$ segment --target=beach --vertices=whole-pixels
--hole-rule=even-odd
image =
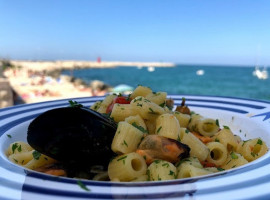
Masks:
[[[250,66],[226,66],[194,65],[176,65],[172,63],[165,63],[125,62],[97,62],[75,61],[10,61],[12,67],[6,69],[3,73],[5,77],[5,81],[10,87],[13,93],[14,104],[28,103],[32,103],[62,99],[70,99],[79,97],[102,96],[112,92],[128,92],[135,88],[139,84],[151,87],[155,91],[165,91],[169,94],[178,94],[221,96],[226,96],[266,100],[270,100],[270,94],[268,89],[270,82],[270,78],[262,79],[256,75],[257,68]],[[0,107],[5,107],[12,106],[10,92],[0,92],[5,94],[6,100],[1,99],[3,105]]]
[[[69,71],[81,69],[87,69],[91,68],[96,69],[105,68],[110,68],[110,69],[123,66],[127,67],[174,67],[174,63],[145,62],[111,62],[71,61],[10,61],[10,64],[14,67],[7,68],[3,73],[11,88],[14,92],[14,104],[23,103],[32,103],[62,99],[70,99],[79,97],[102,96],[109,92],[111,92],[113,88],[109,85],[99,80],[92,80],[91,83],[86,83],[80,79],[69,75],[64,75],[60,73],[64,70],[69,70]],[[1,107],[12,106],[10,104]]]

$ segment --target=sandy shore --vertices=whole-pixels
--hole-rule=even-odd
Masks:
[[[86,87],[82,85],[75,84],[70,81],[70,77],[65,76],[61,76],[56,79],[52,77],[48,76],[33,75],[29,76],[25,70],[17,70],[15,74],[13,70],[11,70],[4,73],[9,81],[10,85],[14,91],[18,96],[24,103],[32,103],[46,101],[61,99],[67,98],[86,97],[93,96],[93,92],[90,87]],[[99,92],[98,95],[102,95]]]
[[[82,68],[113,68],[118,66],[137,67],[172,67],[176,66],[172,63],[150,62],[117,62],[119,61],[112,62],[104,61],[100,62],[90,61],[18,61],[14,60],[10,62],[16,66],[20,66],[25,69],[30,70],[37,71],[48,70],[46,71],[63,70],[68,70]]]
[[[79,80],[75,80],[71,77],[62,75],[55,77],[48,75],[50,72],[83,68],[109,68],[125,66],[136,67],[174,67],[174,63],[142,62],[102,62],[80,61],[35,61],[14,61],[10,61],[13,66],[16,66],[16,68],[9,69],[4,72],[5,77],[8,79],[11,86],[20,99],[25,103],[32,103],[46,101],[69,98],[96,96],[102,96],[111,91],[113,89],[98,80],[93,81],[91,85],[85,85]]]

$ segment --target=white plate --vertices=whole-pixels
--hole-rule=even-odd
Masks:
[[[270,199],[270,157],[269,152],[262,157],[244,166],[231,170],[217,173],[214,175],[170,181],[135,183],[119,183],[87,181],[82,181],[90,191],[86,191],[79,186],[77,180],[68,178],[61,178],[43,174],[27,170],[12,163],[5,157],[5,151],[10,143],[20,140],[26,141],[26,133],[28,125],[32,119],[46,110],[58,107],[68,106],[68,99],[48,102],[22,105],[1,109],[0,112],[0,199],[71,199],[163,199],[167,198],[171,199],[175,198],[198,199]],[[244,140],[257,137],[261,137],[266,142],[268,147],[270,147],[270,102],[236,98],[224,97],[198,96],[185,95],[187,105],[194,111],[199,113],[204,116],[219,119],[220,124],[229,126],[233,132],[241,136]],[[74,100],[86,106],[90,106],[94,102],[103,98],[97,97],[95,98],[79,98]],[[171,95],[176,104],[180,104],[183,96],[175,95]],[[8,135],[12,135],[11,139]]]

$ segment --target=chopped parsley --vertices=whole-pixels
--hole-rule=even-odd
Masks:
[[[142,97],[138,97],[140,98],[136,98],[132,101],[135,103],[137,101],[142,101]]]
[[[162,128],[162,126],[160,126],[157,131],[158,134]]]
[[[154,160],[153,162],[156,164],[160,163],[160,160]]]
[[[219,120],[217,118],[216,121],[216,125],[219,126],[221,126],[219,124]]]
[[[167,175],[173,176],[176,174],[174,172],[170,170],[169,174]]]
[[[9,134],[7,134],[7,137],[11,138],[13,137]]]
[[[224,127],[223,125],[224,129],[226,129],[230,130],[230,128],[229,127],[224,125]]]
[[[164,163],[164,164],[161,165],[168,168],[169,166],[169,164],[168,163]]]
[[[163,108],[165,107],[166,103],[165,101],[163,104],[162,102],[159,106]]]
[[[86,185],[79,180],[78,179],[77,183],[82,189],[86,191],[90,191],[90,189],[86,187]]]
[[[121,161],[122,159],[123,163],[124,164],[125,164],[125,160],[127,157],[128,156],[124,156],[118,159],[117,160],[117,161]]]
[[[230,160],[225,164],[229,164],[232,160]]]
[[[17,161],[14,157],[13,160],[17,163],[18,163],[18,159]]]
[[[21,145],[20,145],[17,150],[19,151],[17,152],[21,152],[22,150]]]
[[[263,143],[264,142],[260,139],[258,139],[257,144],[262,145]]]
[[[36,160],[40,160],[39,159],[41,155],[41,153],[35,150],[32,154],[34,159]]]
[[[157,114],[157,112],[156,112],[151,108],[149,108],[150,112],[148,113],[153,114]]]
[[[131,92],[127,97],[127,101],[131,101]]]
[[[187,128],[185,131],[186,135],[187,134],[190,132]]]
[[[218,167],[217,170],[220,171],[224,171],[225,169]]]
[[[233,152],[230,154],[232,159],[238,159],[238,156]]]
[[[83,105],[78,103],[78,102],[70,100],[68,101],[70,105],[70,107],[79,107],[77,108],[83,107]]]
[[[144,99],[144,102],[152,102],[150,100],[146,99]]]
[[[137,125],[136,122],[133,122],[132,125],[136,128],[140,130],[140,131],[144,133],[148,133],[148,131],[141,126]]]
[[[13,155],[15,151],[18,147],[18,143],[14,143],[12,146],[12,149]]]
[[[124,139],[123,144],[126,145],[128,148],[128,145]]]
[[[251,139],[244,141],[243,140],[242,148],[245,144],[245,143],[249,141]]]
[[[220,142],[220,140],[216,138],[215,141],[216,142]]]
[[[253,152],[251,152],[251,155],[254,157],[257,155]]]

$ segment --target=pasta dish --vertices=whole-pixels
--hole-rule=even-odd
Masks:
[[[48,150],[50,145],[58,142],[62,144],[71,137],[70,141],[75,140],[73,134],[67,134],[62,138],[54,135],[59,141],[52,143],[44,143],[45,147],[36,148],[40,144],[32,145],[33,141],[30,134],[36,126],[29,124],[29,143],[17,141],[9,145],[6,154],[10,161],[26,168],[51,175],[72,177],[103,181],[125,182],[146,181],[156,181],[180,179],[201,176],[239,167],[255,160],[267,153],[268,148],[262,138],[256,138],[245,140],[233,133],[229,126],[221,126],[218,119],[211,118],[192,111],[185,104],[185,98],[181,99],[183,104],[176,106],[172,99],[167,99],[167,92],[154,92],[150,87],[139,86],[128,96],[112,94],[106,96],[103,101],[97,101],[88,109],[94,113],[98,113],[109,119],[118,126],[109,129],[113,131],[113,135],[109,140],[106,135],[107,125],[100,125],[99,129],[104,128],[103,141],[90,142],[89,149],[83,148],[77,151],[75,156],[61,160],[64,154],[59,153],[63,150],[59,147]],[[86,158],[76,159],[82,155],[90,155],[91,151],[95,150],[96,154],[100,153],[98,148],[107,149],[102,150],[104,161],[98,163],[99,159],[91,160],[91,166]],[[83,110],[82,106],[76,102],[70,101],[71,106],[77,111]],[[77,137],[83,146],[86,139]],[[108,146],[101,143],[105,141],[109,141]],[[46,134],[41,134],[44,142]],[[69,132],[68,127],[64,131]],[[52,131],[54,127],[49,127]],[[108,158],[104,159],[106,154]]]

